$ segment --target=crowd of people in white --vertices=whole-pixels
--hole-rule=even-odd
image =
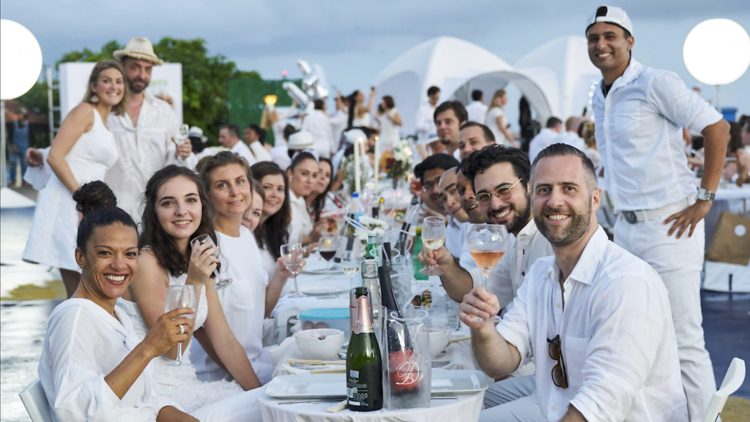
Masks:
[[[716,388],[710,358],[704,346],[699,292],[704,243],[704,219],[723,174],[739,183],[750,180],[742,139],[750,147],[750,120],[735,128],[671,72],[649,68],[632,59],[633,25],[623,9],[601,6],[585,25],[590,60],[603,74],[593,97],[594,122],[581,117],[550,118],[538,134],[525,145],[511,134],[504,113],[508,93],[499,89],[485,106],[481,90],[473,92],[471,104],[440,100],[440,88],[431,87],[417,117],[417,163],[410,189],[419,200],[419,218],[437,214],[447,219],[446,246],[421,252],[419,260],[443,271],[441,282],[451,298],[460,304],[460,320],[471,328],[472,350],[482,370],[497,381],[487,391],[481,421],[700,421]],[[204,150],[201,129],[192,128],[190,142],[182,142],[171,106],[147,92],[152,67],[162,64],[146,38],[135,38],[112,59],[95,65],[84,100],[65,119],[50,150],[28,150],[28,179],[41,189],[24,260],[60,268],[69,298],[51,313],[38,371],[55,420],[199,420],[203,421],[262,420],[254,394],[271,379],[273,370],[267,347],[263,346],[264,327],[292,274],[281,264],[280,246],[291,242],[314,245],[330,224],[322,211],[345,206],[335,192],[343,188],[342,158],[353,153],[346,132],[357,127],[368,137],[366,165],[374,168],[374,138],[385,151],[398,143],[403,122],[391,95],[375,107],[375,91],[336,97],[336,113],[328,114],[325,100],[318,100],[297,126],[286,123],[296,108],[268,115],[276,141],[273,147],[265,142],[266,130],[252,123],[243,132],[234,124],[222,126],[218,140],[225,151]],[[470,223],[504,224],[515,240],[485,283],[464,242]],[[163,312],[169,285],[193,286],[199,306]],[[618,216],[612,242],[596,220],[602,201],[601,176]],[[685,144],[691,130],[704,138],[699,163]],[[181,343],[188,365],[172,366]],[[703,167],[699,189],[689,164]],[[214,291],[217,278],[232,278],[230,286]],[[725,168],[726,154],[734,154],[733,169]],[[476,321],[502,314],[500,323]],[[214,243],[191,242],[204,234]]]

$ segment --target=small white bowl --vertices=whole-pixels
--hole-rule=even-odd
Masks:
[[[310,330],[301,330],[295,333],[294,335],[297,346],[305,359],[322,360],[334,360],[338,357],[338,353],[345,341],[344,332],[336,329],[312,329]]]
[[[446,349],[451,339],[451,329],[446,326],[430,326],[430,340],[431,358],[434,359],[441,353]]]

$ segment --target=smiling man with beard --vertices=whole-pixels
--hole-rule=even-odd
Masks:
[[[487,375],[494,378],[505,378],[521,366],[533,361],[537,370],[535,376],[536,394],[481,412],[480,421],[555,421],[570,422],[595,421],[687,421],[687,405],[680,378],[680,364],[667,291],[657,272],[645,262],[608,240],[606,233],[598,224],[596,212],[601,202],[594,166],[584,153],[568,145],[556,143],[540,153],[531,170],[532,211],[539,230],[552,244],[554,256],[539,259],[532,267],[511,307],[497,326],[488,318],[501,310],[498,298],[479,286],[464,297],[459,318],[471,328],[473,350],[476,360]],[[497,383],[492,387],[517,382],[512,378]]]

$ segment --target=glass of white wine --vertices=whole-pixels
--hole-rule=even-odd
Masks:
[[[354,280],[354,276],[361,271],[361,267],[363,262],[364,252],[362,249],[361,242],[354,242],[351,250],[344,249],[341,253],[341,265],[343,273],[350,279],[350,288],[354,288]]]
[[[445,244],[446,231],[445,220],[441,217],[426,217],[423,222],[422,235],[422,241],[425,248],[435,251]],[[430,266],[419,271],[421,272],[419,273],[430,276],[438,276],[444,273],[440,270]]]
[[[189,308],[196,309],[196,304],[195,291],[193,285],[176,285],[170,284],[166,293],[165,306],[165,313],[169,312],[175,309],[182,308]],[[183,364],[182,353],[182,345],[181,341],[178,345],[178,351],[176,360],[169,364],[178,366]],[[195,318],[195,313],[178,316],[191,319]]]

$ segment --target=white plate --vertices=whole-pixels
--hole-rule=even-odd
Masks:
[[[331,295],[344,293],[350,291],[349,287],[341,286],[310,286],[306,287],[299,287],[300,292],[304,294],[313,296],[326,295]]]
[[[346,398],[346,374],[298,374],[277,376],[269,384],[265,392],[268,396],[283,399]],[[432,388],[431,395],[436,396],[444,395],[471,394],[486,389],[488,385],[486,377],[481,371],[432,369]]]

